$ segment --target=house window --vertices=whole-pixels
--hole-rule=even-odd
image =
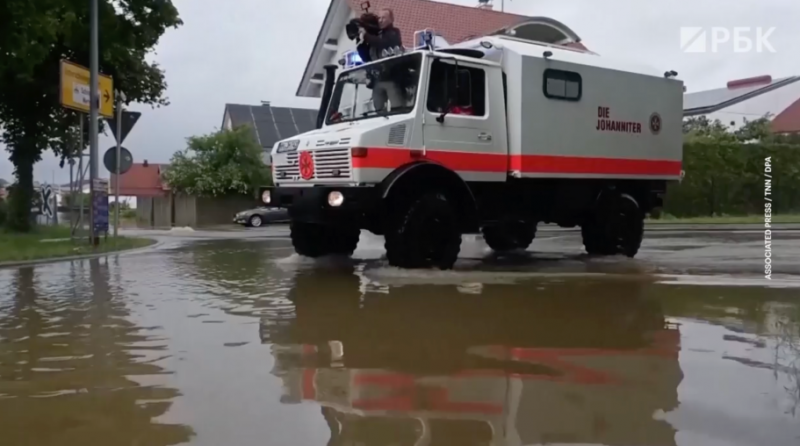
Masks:
[[[427,107],[430,112],[441,113],[450,108],[449,112],[455,114],[461,114],[473,116],[486,116],[486,74],[483,69],[474,67],[461,66],[437,60],[432,63],[428,92]]]
[[[544,73],[544,79],[543,90],[544,94],[547,98],[574,101],[580,100],[582,93],[582,80],[581,75],[575,72],[551,69],[547,69]]]

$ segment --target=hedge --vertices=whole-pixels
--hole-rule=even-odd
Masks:
[[[683,165],[685,176],[681,182],[669,185],[663,212],[679,217],[763,214],[765,206],[765,160],[769,159],[771,166],[771,196],[773,213],[783,214],[800,212],[800,145],[790,144],[719,142],[696,141],[684,144]]]

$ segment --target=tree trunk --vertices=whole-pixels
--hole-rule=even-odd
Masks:
[[[11,230],[21,232],[29,232],[32,226],[31,209],[33,198],[33,167],[35,160],[36,147],[29,147],[25,146],[32,143],[23,143],[13,147],[14,155],[16,183],[10,196],[8,225]]]

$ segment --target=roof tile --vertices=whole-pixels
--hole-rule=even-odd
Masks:
[[[438,33],[450,44],[458,43],[472,37],[478,37],[527,20],[526,16],[519,15],[479,8],[425,0],[370,0],[371,6],[370,11],[376,12],[382,8],[391,8],[395,18],[395,26],[400,30],[404,46],[408,48],[413,47],[414,32],[428,28],[434,29]],[[361,11],[361,4],[364,0],[348,0],[351,7],[356,12]]]
[[[141,196],[146,197],[161,196],[165,195],[164,186],[161,180],[161,171],[168,165],[164,164],[150,164],[146,167],[141,163],[135,163],[127,173],[120,175],[120,195],[125,196]],[[114,191],[116,186],[116,175],[110,174],[110,181],[111,190]]]

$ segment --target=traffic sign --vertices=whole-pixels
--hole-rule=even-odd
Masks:
[[[121,118],[122,120],[121,125],[122,135],[120,138],[117,134],[117,125],[116,118],[106,118],[106,120],[111,129],[112,133],[117,141],[122,144],[130,131],[134,126],[140,117],[142,112],[130,111],[123,111]]]
[[[120,147],[120,174],[124,174],[132,168],[133,158],[131,152],[127,149],[123,147]],[[116,147],[112,147],[106,151],[103,158],[104,167],[111,173],[115,173],[117,164],[116,163]]]
[[[60,98],[62,106],[81,112],[86,113],[90,113],[90,70],[84,67],[62,59],[60,66]],[[99,106],[99,115],[106,117],[114,117],[113,79],[109,76],[100,74],[98,81],[100,108]]]
[[[53,193],[52,187],[49,185],[45,185],[41,187],[41,214],[49,219],[53,217],[53,208],[55,207],[51,201],[55,203],[55,197]]]

